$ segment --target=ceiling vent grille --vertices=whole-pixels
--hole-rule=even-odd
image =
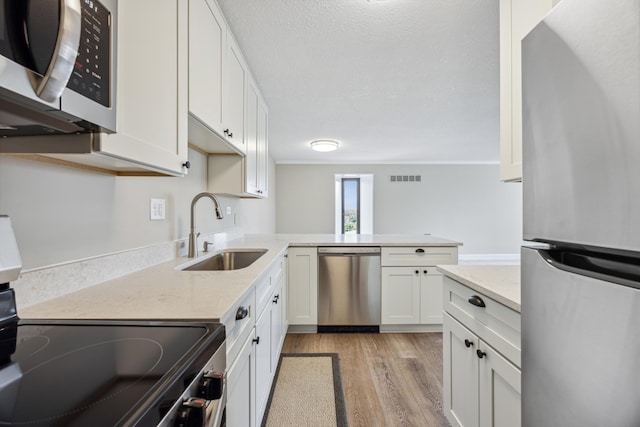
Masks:
[[[390,182],[421,182],[421,175],[391,175],[390,178]]]

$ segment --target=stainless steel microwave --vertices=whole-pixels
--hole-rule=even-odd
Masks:
[[[117,0],[0,0],[0,133],[1,137],[102,132],[116,132],[116,46]]]

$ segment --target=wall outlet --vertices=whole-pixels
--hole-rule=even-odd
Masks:
[[[232,208],[229,206],[227,206],[226,209],[226,215],[230,215],[232,212]]]
[[[166,203],[165,199],[158,199],[150,198],[150,220],[164,220],[166,217],[166,213],[165,206],[166,208]]]

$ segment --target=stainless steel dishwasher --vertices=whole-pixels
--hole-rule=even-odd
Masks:
[[[379,332],[381,312],[380,298],[381,292],[380,247],[318,247],[318,278],[319,282],[318,295],[318,332],[357,332],[362,331]]]

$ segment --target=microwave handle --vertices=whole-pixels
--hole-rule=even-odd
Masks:
[[[51,61],[46,71],[45,75],[37,79],[36,84],[35,91],[38,97],[48,102],[56,101],[60,97],[66,86],[73,71],[77,57],[80,40],[82,19],[80,0],[61,0],[60,24],[55,47]]]

